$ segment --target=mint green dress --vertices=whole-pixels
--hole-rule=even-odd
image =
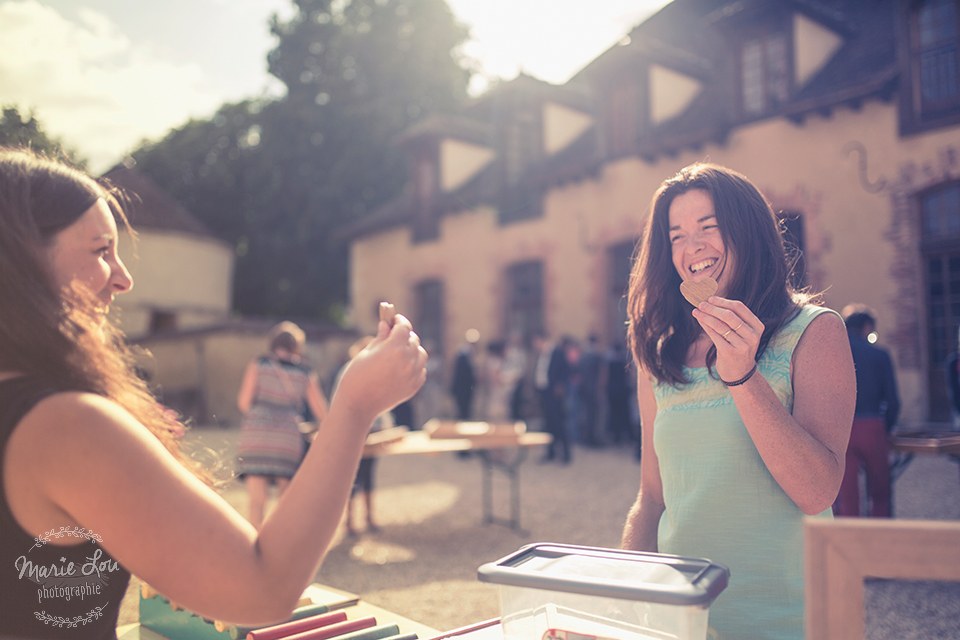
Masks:
[[[702,368],[684,368],[689,384],[678,387],[655,382],[657,409],[653,438],[659,463],[665,509],[658,526],[658,550],[663,553],[706,558],[728,566],[731,573],[728,587],[710,607],[709,625],[718,638],[804,640],[803,513],[781,488],[763,462],[726,387]],[[763,375],[785,407],[792,412],[793,396],[790,374],[792,354],[805,328],[820,313],[836,313],[822,307],[806,306],[770,342],[758,365],[758,373]],[[829,509],[816,517],[833,517]]]

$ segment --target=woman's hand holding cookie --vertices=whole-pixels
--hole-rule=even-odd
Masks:
[[[693,314],[717,349],[717,357],[716,370],[721,380],[729,381],[739,380],[750,373],[756,363],[755,359],[764,325],[741,301],[731,300],[714,295],[702,302],[694,309]]]
[[[425,382],[427,354],[420,344],[420,340],[406,317],[396,314],[391,327],[386,319],[379,322],[377,335],[371,343],[350,361],[342,377],[335,396],[336,400],[343,402],[355,412],[369,415],[370,420],[413,396]]]

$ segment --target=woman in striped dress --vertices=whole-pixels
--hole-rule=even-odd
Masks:
[[[305,340],[304,332],[295,323],[283,322],[273,328],[268,336],[270,353],[255,359],[248,365],[238,395],[238,406],[243,414],[239,446],[239,471],[244,480],[249,495],[250,509],[250,523],[259,528],[262,521],[268,488],[271,483],[276,484],[279,495],[283,492],[299,466],[305,452],[304,440],[299,429],[307,406],[317,421],[322,420],[327,413],[327,404],[319,385],[317,373],[301,362],[300,353]]]

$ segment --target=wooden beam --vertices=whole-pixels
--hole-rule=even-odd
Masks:
[[[807,640],[848,640],[864,638],[864,579],[869,577],[893,579],[916,579],[960,581],[960,522],[847,518],[825,519],[808,518],[805,522],[806,620]]]

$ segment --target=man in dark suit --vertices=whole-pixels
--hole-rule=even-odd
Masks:
[[[469,338],[460,348],[455,360],[453,377],[451,385],[451,391],[457,406],[457,421],[470,421],[472,404],[476,380],[472,359],[476,339],[471,341]]]
[[[543,410],[545,431],[554,436],[542,461],[547,462],[555,459],[559,450],[561,460],[565,465],[571,461],[570,445],[566,427],[566,396],[570,373],[570,367],[565,354],[567,341],[565,339],[554,345],[547,340],[545,336],[541,335],[536,337],[536,345],[540,351],[535,380]]]
[[[580,381],[578,390],[581,408],[580,439],[581,443],[587,446],[598,447],[602,445],[601,429],[598,424],[601,404],[601,386],[602,372],[604,361],[598,347],[599,339],[595,334],[589,334],[587,342],[587,346],[580,356],[578,367]]]

